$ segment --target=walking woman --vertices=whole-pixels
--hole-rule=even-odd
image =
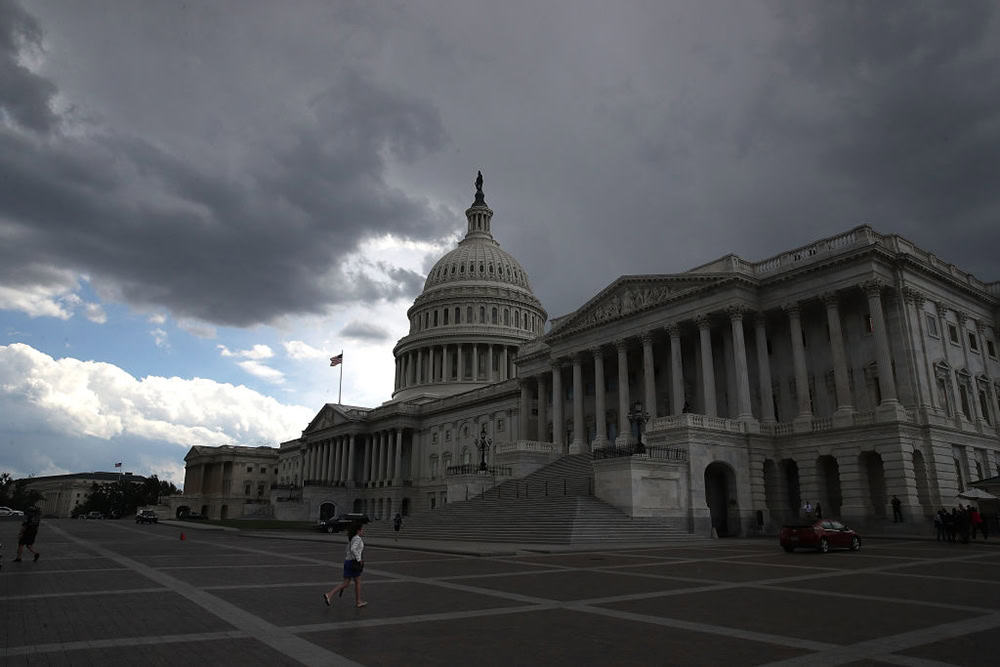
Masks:
[[[323,594],[324,601],[327,606],[331,606],[334,595],[342,596],[343,592],[353,580],[355,587],[355,601],[357,609],[369,604],[361,599],[361,577],[364,565],[363,557],[364,543],[362,538],[364,527],[360,524],[353,524],[349,530],[343,570],[343,582],[328,592]]]

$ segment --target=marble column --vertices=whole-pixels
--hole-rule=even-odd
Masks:
[[[839,311],[839,297],[835,294],[825,294],[823,300],[825,305],[827,318],[831,353],[833,364],[835,391],[837,405],[835,414],[835,418],[847,416],[854,412],[854,408],[849,385],[849,375],[843,339],[842,326]]]
[[[495,381],[494,366],[494,345],[488,343],[487,348],[487,374],[486,372],[487,381],[491,383]]]
[[[376,433],[376,437],[373,448],[372,459],[372,481],[377,484],[382,481],[381,472],[382,448],[384,434],[383,430]]]
[[[630,409],[630,392],[628,370],[628,359],[627,355],[628,349],[627,340],[620,339],[615,342],[617,351],[618,363],[617,373],[618,377],[618,434],[616,440],[616,446],[626,446],[634,442],[634,438],[631,432],[628,414]]]
[[[447,382],[451,382],[451,357],[449,347],[451,347],[447,345],[442,346],[443,358],[443,381]]]
[[[416,368],[415,373],[416,375],[415,384],[421,384],[423,381],[423,355],[421,350],[418,350],[415,352],[416,356]]]
[[[540,442],[548,442],[548,385],[545,374],[537,375],[538,393],[538,413],[537,440]]]
[[[463,351],[465,346],[461,343],[457,345],[457,377],[459,382],[464,381],[465,377],[465,368]]]
[[[569,453],[576,454],[590,451],[586,443],[586,435],[584,422],[582,364],[582,354],[575,354],[572,361],[573,395],[573,440],[570,446]]]
[[[812,413],[808,380],[808,374],[801,325],[801,312],[798,304],[793,304],[785,307],[789,322],[790,339],[793,355],[793,361],[798,411],[795,421],[799,430],[803,429],[807,430],[811,428]]]
[[[351,436],[346,435],[341,437],[341,447],[340,470],[338,476],[338,481],[342,484],[346,483],[348,476],[348,461],[350,452],[349,449],[349,444]]]
[[[760,409],[761,421],[765,423],[774,423],[776,419],[774,408],[773,392],[770,368],[770,357],[767,348],[766,318],[763,313],[758,313],[755,318],[755,340],[758,362],[758,374],[760,398],[761,402]]]
[[[565,426],[563,414],[562,371],[562,365],[558,360],[552,363],[552,368],[553,428],[552,441],[557,452],[562,452],[564,440],[564,430]]]
[[[382,432],[382,440],[379,457],[379,479],[384,482],[389,480],[389,472],[388,457],[390,445],[391,431],[387,430]]]
[[[519,381],[520,396],[519,401],[519,411],[518,440],[529,440],[528,427],[528,421],[530,408],[529,405],[530,400],[528,383],[526,379]]]
[[[882,284],[878,281],[870,281],[864,284],[864,289],[873,323],[879,370],[878,377],[882,400],[880,405],[891,409],[895,413],[899,413],[900,409],[893,371],[892,360],[885,317],[882,307],[881,294]]]
[[[712,417],[717,417],[715,381],[711,336],[711,319],[707,316],[703,315],[696,318],[700,339],[700,348],[704,401],[704,415]]]
[[[402,462],[403,428],[396,428],[396,439],[393,476],[393,485],[397,485],[401,484]]]
[[[371,463],[373,436],[372,434],[366,434],[363,438],[363,458],[361,480],[363,486],[367,486],[371,481]]]
[[[604,370],[604,359],[602,347],[596,347],[591,350],[594,361],[595,387],[595,438],[593,444],[594,449],[608,447],[606,416],[607,412],[606,405],[606,392]]]
[[[729,310],[733,343],[734,360],[737,395],[737,419],[744,421],[750,421],[754,419],[751,406],[749,383],[749,374],[743,324],[744,309],[740,307],[736,307]]]
[[[501,351],[500,366],[501,364],[500,374],[498,379],[502,381],[510,379],[509,368],[509,359],[508,346],[503,344]]]
[[[479,381],[479,344],[473,344],[473,358],[472,379],[475,383]]]
[[[671,369],[671,383],[672,415],[679,415],[683,413],[685,402],[682,351],[679,325],[671,324],[667,328],[670,339]]]
[[[652,332],[644,332],[641,337],[643,357],[644,399],[644,410],[648,413],[650,418],[654,418],[658,416],[656,397],[655,376],[655,369],[653,349],[653,336]]]
[[[348,452],[348,461],[346,481],[349,485],[354,481],[355,459],[355,434],[351,434],[349,437]]]

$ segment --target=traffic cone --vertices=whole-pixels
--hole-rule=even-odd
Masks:
[[[186,539],[185,536],[185,535],[182,531],[180,534],[180,540],[183,541]]]

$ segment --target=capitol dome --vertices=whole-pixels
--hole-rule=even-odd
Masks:
[[[429,272],[422,292],[408,312],[411,332],[395,346],[396,374],[393,400],[408,400],[420,397],[437,398],[512,378],[514,374],[513,358],[521,343],[541,335],[547,315],[532,291],[527,275],[515,258],[502,249],[491,233],[492,210],[485,204],[481,172],[476,181],[477,188],[474,202],[466,212],[467,234],[457,247],[442,257]]]

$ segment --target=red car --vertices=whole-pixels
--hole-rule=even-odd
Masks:
[[[858,552],[861,548],[861,539],[854,531],[837,520],[821,519],[810,523],[785,524],[782,528],[779,535],[780,546],[788,553],[799,547],[815,549],[822,553],[826,553],[834,548],[843,548]]]

